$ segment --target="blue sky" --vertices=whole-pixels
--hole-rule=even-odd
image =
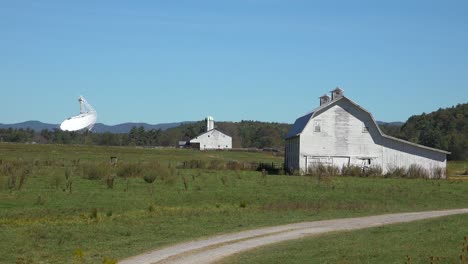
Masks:
[[[269,1],[263,0],[241,1],[24,1],[0,1],[0,124],[30,120],[57,123],[79,111],[77,99],[81,94],[97,109],[99,122],[114,124],[125,122],[140,122],[157,123],[194,120],[200,120],[209,115],[220,121],[256,120],[292,123],[299,116],[315,108],[319,101],[318,97],[338,86],[345,90],[345,95],[373,113],[378,121],[404,121],[412,115],[468,102],[468,1]]]

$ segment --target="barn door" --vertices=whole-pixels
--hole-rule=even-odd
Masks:
[[[344,166],[349,166],[350,161],[350,157],[333,157],[333,166],[335,166],[341,169]]]

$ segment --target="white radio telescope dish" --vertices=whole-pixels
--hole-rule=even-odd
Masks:
[[[85,97],[80,96],[78,100],[80,104],[80,113],[79,115],[68,118],[61,123],[60,128],[63,131],[76,131],[85,130],[90,131],[96,123],[97,119],[97,113],[94,109],[84,98]]]

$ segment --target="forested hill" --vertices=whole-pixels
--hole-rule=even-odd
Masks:
[[[453,107],[438,110],[431,113],[411,116],[401,127],[381,127],[389,135],[401,138],[413,142],[427,146],[450,151],[449,159],[454,160],[468,160],[468,103],[464,103]]]

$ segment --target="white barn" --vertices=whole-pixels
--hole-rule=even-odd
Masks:
[[[425,169],[430,173],[437,168],[441,168],[445,178],[446,164],[446,156],[449,152],[420,145],[386,135],[380,129],[371,113],[366,110],[343,95],[343,90],[336,88],[332,93],[331,99],[328,95],[320,96],[320,106],[311,112],[298,118],[286,136],[285,157],[285,168],[291,171],[297,170],[303,173],[307,173],[307,168],[318,163],[340,167],[354,165],[363,167],[374,166],[381,166],[383,173],[395,168],[407,168],[413,164],[417,165]]]
[[[207,127],[206,132],[190,140],[189,142],[191,147],[197,148],[201,150],[220,149],[232,149],[232,137],[215,128],[214,125],[214,121],[212,117],[207,117],[206,120]]]

